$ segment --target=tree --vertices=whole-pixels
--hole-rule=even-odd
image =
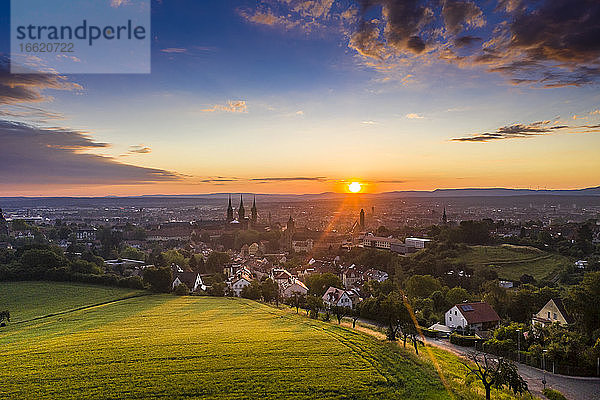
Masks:
[[[482,383],[486,392],[486,400],[491,400],[491,388],[501,389],[506,386],[516,394],[521,394],[528,391],[527,383],[518,373],[517,367],[511,362],[503,358],[496,358],[485,353],[473,353],[468,357],[475,365],[464,362],[461,363],[468,369],[467,377],[472,375]]]
[[[206,268],[206,272],[209,273],[222,272],[224,265],[230,262],[230,258],[228,254],[223,252],[212,252],[208,257],[205,264]]]
[[[342,283],[339,277],[331,273],[326,273],[324,274],[315,274],[309,275],[306,279],[306,285],[309,289],[309,294],[319,296],[323,296],[329,287],[335,287],[342,288]]]
[[[310,313],[310,317],[314,319],[318,319],[319,312],[323,307],[323,301],[321,297],[313,295],[309,295],[307,298],[307,309]]]
[[[470,295],[466,290],[461,287],[455,287],[447,291],[445,298],[448,305],[449,303],[451,306],[470,300]]]
[[[0,311],[0,324],[4,324],[4,320],[10,321],[10,312],[7,310],[3,310],[5,311]]]
[[[331,311],[336,317],[339,325],[340,323],[341,325],[341,320],[352,311],[351,308],[347,307],[339,306],[335,306],[331,307]]]
[[[121,258],[137,260],[141,261],[145,261],[145,253],[142,251],[136,248],[130,246],[126,246],[120,253]]]
[[[173,279],[172,276],[172,270],[168,267],[149,267],[144,269],[143,276],[144,282],[150,286],[151,290],[157,292],[162,293],[166,293],[170,292]]]
[[[395,291],[387,296],[379,303],[380,305],[378,315],[380,321],[386,324],[388,328],[387,335],[388,340],[395,341],[399,330],[400,330],[402,325],[406,325],[407,321],[410,320],[410,316],[402,298],[400,297],[403,296]]]
[[[20,262],[28,273],[35,277],[42,275],[45,271],[63,266],[67,264],[67,260],[63,257],[48,249],[28,249],[20,256]]]
[[[223,297],[225,294],[226,284],[223,282],[215,282],[209,287],[207,291],[210,296],[219,297]]]
[[[350,315],[352,319],[352,327],[355,328],[356,323],[359,318],[360,318],[362,311],[362,303],[357,303],[359,304],[354,305],[354,308],[350,310]]]
[[[253,300],[260,300],[260,299],[262,295],[262,290],[260,282],[257,280],[253,280],[250,285],[244,287],[241,292],[241,297]]]
[[[101,275],[104,271],[99,267],[95,264],[85,260],[80,259],[70,262],[70,268],[71,272],[76,273],[88,274]]]
[[[290,305],[296,308],[297,313],[299,313],[299,309],[302,307],[303,308],[306,304],[306,297],[305,295],[300,293],[294,292],[290,298],[289,301]]]
[[[262,296],[265,302],[270,302],[274,300],[278,303],[279,297],[279,286],[276,282],[269,278],[261,283],[261,288]]]
[[[416,297],[424,298],[428,297],[434,292],[442,289],[442,286],[439,280],[430,275],[413,275],[403,283],[407,294],[411,298],[418,298]]]
[[[181,296],[187,295],[191,292],[185,283],[180,283],[182,284],[177,285],[174,290],[174,294]]]

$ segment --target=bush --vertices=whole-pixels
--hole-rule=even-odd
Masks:
[[[184,283],[180,283],[182,284],[177,285],[175,289],[174,290],[174,294],[177,295],[181,296],[188,295],[190,291],[188,287]]]
[[[438,333],[437,331],[425,328],[421,328],[420,327],[421,331],[425,337],[436,338],[438,337]]]
[[[548,388],[543,389],[543,395],[549,399],[552,400],[567,400],[567,399],[563,394],[556,390]]]
[[[473,336],[465,336],[454,333],[450,335],[450,341],[451,343],[456,345],[468,347],[474,347],[477,339]]]

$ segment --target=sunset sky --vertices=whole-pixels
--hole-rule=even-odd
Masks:
[[[209,193],[218,192],[309,193],[344,190],[350,181],[362,181],[367,192],[471,187],[574,188],[600,186],[600,4],[596,1],[553,0],[532,2],[506,1],[285,0],[235,1],[152,1],[152,73],[148,75],[10,75],[8,67],[10,13],[8,0],[0,0],[0,195],[116,195]],[[117,7],[130,7],[135,0],[105,0]]]

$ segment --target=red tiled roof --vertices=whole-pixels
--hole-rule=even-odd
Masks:
[[[465,318],[469,324],[473,324],[487,322],[495,322],[500,320],[499,316],[492,307],[488,304],[484,302],[474,302],[470,303],[464,303],[456,304],[456,306]]]

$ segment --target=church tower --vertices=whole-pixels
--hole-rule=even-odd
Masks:
[[[364,209],[361,209],[360,213],[360,217],[359,222],[361,232],[365,230],[365,213]]]
[[[241,193],[240,198],[240,205],[238,211],[238,219],[241,223],[245,218],[245,211],[243,203],[243,196]]]
[[[446,225],[448,221],[446,211],[446,207],[444,207],[442,219],[442,223],[445,225]]]
[[[229,201],[227,211],[227,215],[226,219],[228,223],[229,222],[233,221],[234,217],[234,211],[232,206],[231,197],[231,193],[229,196]]]
[[[253,204],[251,210],[251,220],[252,224],[256,224],[257,220],[257,212],[256,201],[256,197],[254,194]]]

